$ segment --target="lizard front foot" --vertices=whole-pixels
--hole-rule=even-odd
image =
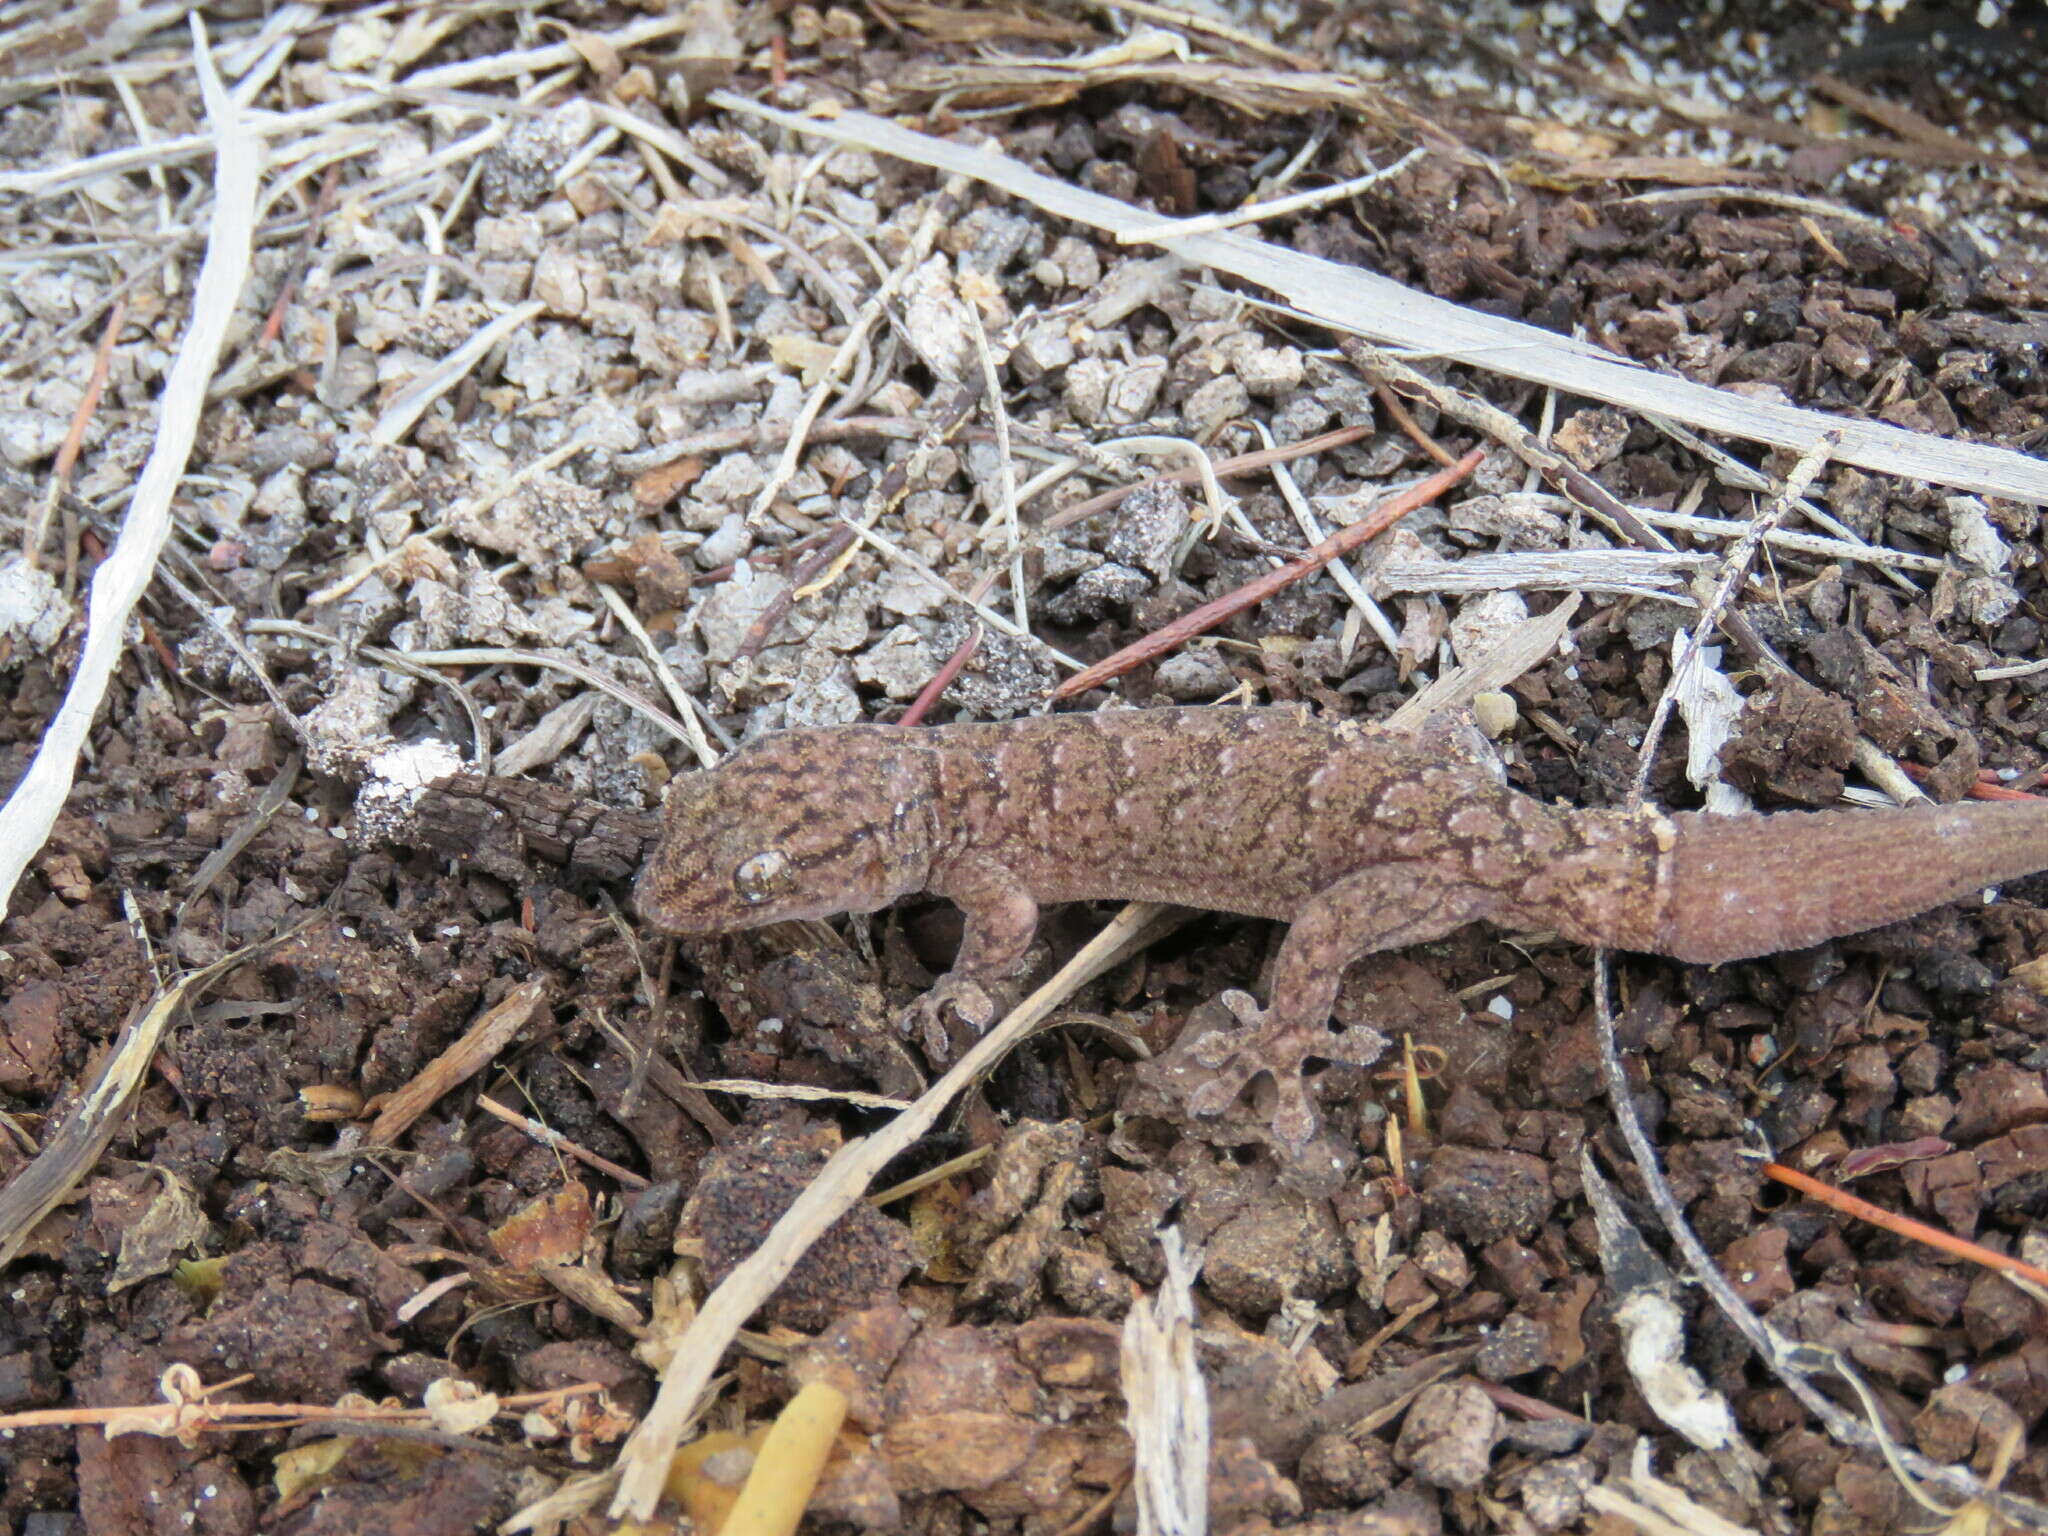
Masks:
[[[1248,993],[1226,991],[1221,998],[1241,1027],[1213,1032],[1195,1042],[1190,1055],[1214,1074],[1186,1097],[1188,1111],[1199,1116],[1220,1116],[1261,1071],[1271,1073],[1278,1096],[1269,1121],[1277,1139],[1297,1156],[1314,1136],[1319,1121],[1301,1072],[1311,1057],[1364,1067],[1377,1060],[1388,1044],[1384,1036],[1367,1026],[1335,1031],[1308,1026],[1260,1008]]]
[[[996,1014],[994,999],[981,983],[948,971],[905,1009],[898,1022],[902,1034],[919,1040],[931,1062],[942,1065],[953,1057],[953,1038],[946,1019],[949,1010],[979,1034],[985,1030]]]

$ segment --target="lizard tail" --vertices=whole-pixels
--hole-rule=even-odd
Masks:
[[[2048,801],[2009,801],[1905,809],[1728,816],[1688,813],[1672,817],[1679,830],[1667,857],[1668,881],[1653,950],[1692,963],[1716,963],[1811,946],[1829,939],[1889,924],[1976,894],[1984,887],[2048,869]]]

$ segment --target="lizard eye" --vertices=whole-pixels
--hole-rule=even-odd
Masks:
[[[750,904],[759,904],[787,892],[794,885],[793,872],[789,858],[779,850],[770,850],[749,857],[738,865],[733,874],[733,887],[741,899]]]

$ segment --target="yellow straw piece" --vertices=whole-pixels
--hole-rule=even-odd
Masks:
[[[718,1536],[793,1536],[827,1462],[848,1408],[847,1398],[835,1388],[819,1381],[805,1386],[785,1407],[768,1431],[743,1488]]]

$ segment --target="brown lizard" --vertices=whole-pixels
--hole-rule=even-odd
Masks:
[[[1300,1070],[1308,1057],[1369,1063],[1385,1043],[1376,1031],[1328,1028],[1342,971],[1358,955],[1432,940],[1476,919],[1706,964],[1795,949],[1899,920],[2048,866],[2048,802],[1997,802],[1911,809],[1725,816],[1558,808],[1513,790],[1480,755],[1286,709],[1183,708],[1114,711],[919,729],[860,725],[785,732],[743,749],[715,770],[678,777],[668,790],[662,839],[636,883],[641,916],[669,934],[702,934],[880,908],[909,893],[934,892],[962,908],[966,933],[954,965],[905,1017],[941,1049],[944,1008],[981,1027],[993,1012],[987,986],[1022,966],[1044,903],[1116,898],[1150,900],[1289,921],[1264,1011],[1242,992],[1224,996],[1242,1027],[1201,1042],[1195,1055],[1216,1073],[1189,1100],[1192,1112],[1219,1114],[1261,1070],[1279,1085],[1273,1128],[1289,1147],[1305,1146],[1316,1124]]]

